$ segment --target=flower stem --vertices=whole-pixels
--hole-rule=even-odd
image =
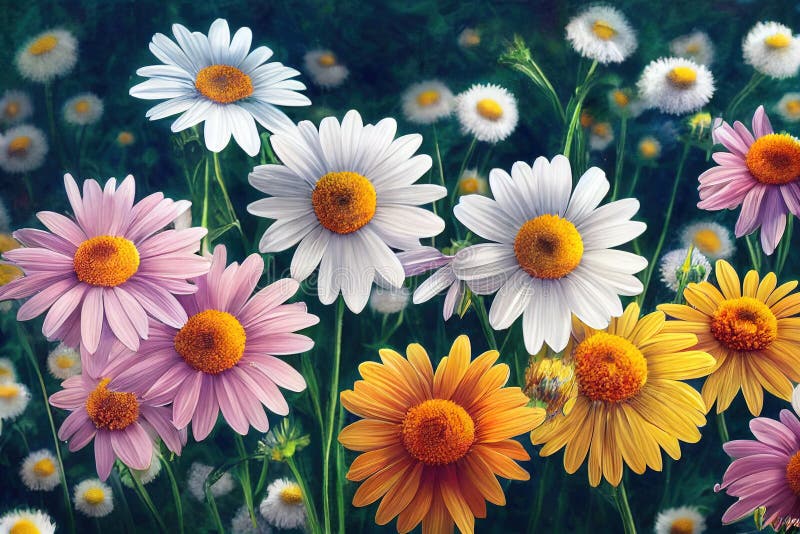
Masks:
[[[572,114],[566,131],[565,138],[563,155],[569,159],[572,147],[574,136],[580,123],[580,118],[583,102],[588,93],[588,83],[592,77],[597,67],[598,63],[595,59],[592,63],[582,83],[576,87],[575,94],[568,105],[568,109],[572,106]]]
[[[432,126],[434,145],[438,170],[440,185],[446,188],[445,176],[444,175],[442,159],[438,137],[437,129],[435,123]],[[436,201],[432,203],[433,213],[437,215],[437,203]],[[434,235],[431,239],[431,246],[435,248],[436,244],[436,238]]]
[[[549,478],[551,467],[551,461],[549,458],[545,458],[542,473],[541,473],[534,507],[532,508],[529,521],[528,532],[538,532],[538,525],[540,518],[544,497],[548,490]]]
[[[748,251],[752,265],[753,269],[760,272],[762,260],[762,255],[760,246],[754,242],[753,234],[745,235],[745,242],[748,248]]]
[[[119,474],[116,470],[112,470],[110,479],[113,489],[119,497],[125,523],[126,532],[131,533],[135,533],[136,529],[134,525],[129,505],[122,486],[120,482]]]
[[[613,190],[611,200],[612,201],[616,200],[619,192],[621,177],[623,168],[627,131],[627,116],[623,116],[621,119],[619,141],[618,141],[615,165],[615,170]]]
[[[323,532],[321,528],[317,517],[316,510],[312,495],[309,490],[307,485],[296,464],[293,457],[287,457],[286,462],[295,479],[301,490],[306,509],[309,529],[312,534],[319,534]],[[330,530],[325,530],[324,532],[330,532]]]
[[[210,232],[208,221],[209,205],[209,199],[210,171],[208,158],[205,162],[204,181],[204,193],[201,216],[201,226]],[[210,238],[208,232],[202,241],[201,252],[204,255],[210,251]]]
[[[212,151],[212,157],[216,179],[223,195],[230,220],[229,222],[237,228],[242,242],[243,250],[244,254],[247,254],[249,245],[245,236],[243,230],[232,203],[223,177],[218,153]]]
[[[619,484],[614,490],[615,501],[622,521],[625,534],[636,534],[636,529],[624,485],[624,484],[621,480]]]
[[[245,502],[254,528],[256,528],[257,524],[255,515],[249,468],[248,456],[241,436],[236,432],[235,437],[236,446],[241,462],[239,466],[240,478]]]
[[[166,534],[170,532],[163,520],[144,486],[138,478],[134,476],[134,475],[126,465],[126,467],[129,471],[129,475],[133,483],[139,498],[148,509],[161,531]]]
[[[719,412],[716,416],[718,432],[719,432],[720,438],[723,444],[728,442],[730,439],[725,418],[724,412]]]
[[[781,241],[778,247],[778,251],[776,259],[775,275],[779,278],[789,253],[793,231],[794,218],[792,214],[788,214],[786,228],[786,232]]]
[[[169,462],[163,456],[159,454],[160,460],[168,476],[178,522],[178,530],[179,534],[184,534],[184,522],[182,504],[180,494],[175,477]]]
[[[260,496],[265,486],[269,469],[270,454],[264,454],[263,458],[261,471],[255,488],[254,496]]]
[[[642,168],[642,165],[637,165],[635,169],[633,177],[627,193],[627,197],[631,197],[634,195],[636,187],[638,183]]]
[[[725,112],[724,117],[726,120],[731,121],[737,109],[748,95],[765,79],[765,75],[755,72],[748,82],[741,90],[731,101]]]
[[[336,308],[335,326],[334,349],[333,357],[327,418],[324,427],[324,445],[322,462],[323,474],[323,486],[322,490],[324,522],[324,532],[331,533],[331,512],[330,495],[331,487],[330,480],[331,452],[334,430],[336,426],[336,408],[338,404],[340,363],[341,357],[342,327],[345,303],[343,297],[340,296],[337,301]]]
[[[475,309],[480,322],[489,347],[493,350],[497,350],[498,346],[494,334],[494,332],[490,325],[487,312],[482,297],[475,295]]]

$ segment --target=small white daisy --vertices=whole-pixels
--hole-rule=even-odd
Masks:
[[[476,195],[463,196],[454,210],[456,218],[471,231],[490,242],[471,246],[458,252],[452,264],[457,277],[466,281],[472,291],[479,294],[496,293],[489,314],[490,325],[497,330],[509,328],[521,314],[526,351],[535,355],[545,343],[557,352],[563,350],[569,340],[572,314],[593,329],[607,328],[611,317],[619,317],[623,311],[619,295],[632,296],[642,292],[642,284],[634,275],[646,267],[648,261],[640,256],[612,248],[628,242],[644,232],[646,224],[629,220],[639,209],[639,200],[628,198],[597,207],[610,188],[603,171],[595,166],[587,170],[572,191],[572,173],[569,160],[560,154],[549,161],[543,157],[537,158],[532,167],[523,162],[515,162],[510,174],[500,169],[490,171],[490,186],[494,200]]]
[[[683,506],[683,507],[667,509],[659,513],[657,517],[654,529],[656,534],[702,534],[705,530],[705,518],[696,507]]]
[[[415,250],[399,253],[398,256],[403,264],[407,276],[415,276],[433,270],[437,270],[416,288],[413,295],[413,303],[418,304],[426,302],[438,294],[447,290],[443,306],[443,317],[445,321],[449,320],[458,306],[460,305],[465,294],[465,283],[457,278],[452,267],[454,256],[445,254],[432,247],[421,247]]]
[[[5,203],[0,197],[0,233],[4,233],[9,232],[10,229],[11,219]]]
[[[57,77],[63,76],[72,70],[77,61],[78,51],[78,42],[70,32],[60,29],[53,29],[44,32],[30,39],[18,52],[16,56],[16,66],[23,78],[36,82],[47,82]]]
[[[662,150],[662,145],[658,139],[652,136],[648,136],[641,138],[637,145],[637,153],[640,160],[647,161],[652,161],[656,160],[660,157]]]
[[[9,512],[0,517],[0,533],[7,534],[54,534],[56,530],[56,524],[48,514],[38,510],[24,509]]]
[[[390,288],[374,287],[369,300],[369,306],[375,312],[381,314],[392,314],[402,312],[406,307],[410,298],[410,292],[407,287],[402,286],[399,288]]]
[[[783,95],[781,99],[777,103],[774,108],[777,113],[782,117],[784,121],[791,123],[800,122],[800,93],[796,92],[791,92]]]
[[[204,485],[207,478],[215,468],[208,465],[197,462],[193,462],[190,467],[188,474],[187,485],[190,493],[199,501],[204,502],[206,498],[205,495]],[[211,493],[216,498],[230,493],[234,487],[234,481],[230,473],[226,472],[214,483],[210,487]]]
[[[36,491],[52,491],[60,482],[57,459],[53,453],[46,449],[36,451],[32,452],[22,461],[19,473],[23,483],[29,490]]]
[[[14,382],[5,382],[0,384],[0,420],[15,418],[23,412],[29,403],[31,396],[27,387],[20,383]]]
[[[506,139],[516,128],[518,120],[518,112],[516,98],[506,89],[494,84],[475,84],[469,89],[456,97],[456,114],[461,126],[462,133],[473,136],[480,141],[494,143]]]
[[[86,92],[77,95],[67,100],[64,105],[62,111],[64,120],[68,123],[73,125],[82,126],[93,124],[97,122],[101,117],[104,110],[104,106],[102,101],[99,97],[92,93]]]
[[[714,47],[708,35],[702,31],[695,31],[691,33],[674,38],[670,43],[670,52],[673,56],[687,58],[692,60],[699,64],[708,66],[713,62],[714,56]]]
[[[673,291],[678,291],[680,284],[679,274],[682,274],[685,262],[688,255],[688,248],[683,248],[671,251],[662,256],[659,268],[661,276],[661,280],[667,287]],[[687,283],[698,283],[706,281],[711,273],[712,267],[708,260],[697,248],[693,248],[688,271],[686,274],[688,278]]]
[[[33,105],[31,100],[27,93],[15,90],[6,90],[0,100],[0,122],[7,124],[15,124],[25,120],[33,115]]]
[[[589,149],[595,151],[603,151],[613,142],[615,137],[613,129],[610,123],[606,122],[597,122],[592,125],[589,130]]]
[[[418,124],[431,124],[452,114],[455,101],[455,97],[448,87],[438,80],[428,80],[410,86],[403,95],[402,104],[404,116],[410,122]]]
[[[457,41],[458,45],[463,48],[475,48],[481,44],[481,34],[477,29],[468,27],[461,31],[458,36]]]
[[[403,267],[391,248],[406,250],[420,247],[419,239],[438,235],[444,228],[444,220],[420,206],[446,196],[446,189],[438,185],[414,183],[431,168],[432,160],[428,155],[412,156],[422,143],[422,136],[415,134],[394,138],[397,126],[395,119],[383,119],[375,125],[364,125],[358,112],[350,110],[340,123],[334,116],[323,119],[318,129],[309,121],[300,122],[296,134],[278,133],[270,138],[274,151],[284,165],[264,165],[256,167],[249,177],[250,185],[271,196],[250,204],[247,209],[251,214],[276,220],[263,235],[259,247],[261,252],[280,252],[298,244],[291,263],[291,277],[304,281],[319,265],[318,294],[322,304],[333,304],[340,292],[350,310],[358,314],[367,304],[373,282],[383,287],[400,287],[404,280]]]
[[[12,361],[8,358],[0,358],[0,384],[8,383],[12,383],[16,381],[17,377],[16,371]]]
[[[628,22],[627,18],[618,10],[612,7],[600,5],[588,8],[572,19],[566,27],[567,38],[571,45],[581,56],[598,61],[603,64],[622,62],[633,53],[637,46],[636,34]]]
[[[43,163],[49,148],[44,133],[39,129],[30,125],[20,125],[9,129],[0,138],[0,168],[9,173],[24,173],[38,169]]]
[[[304,56],[304,61],[305,71],[316,85],[325,88],[334,88],[340,86],[349,75],[349,71],[347,67],[339,62],[338,58],[332,51],[324,49],[315,49],[307,52]]]
[[[238,510],[232,519],[231,524],[231,532],[234,534],[272,534],[273,530],[265,518],[259,514],[256,515],[256,526],[254,527],[246,505],[242,505]]]
[[[74,349],[65,345],[62,343],[50,352],[47,359],[47,364],[50,374],[56,378],[63,380],[77,375],[81,373],[81,366],[80,353]]]
[[[713,261],[720,259],[729,259],[735,251],[735,245],[730,230],[722,225],[714,222],[706,221],[700,221],[686,226],[682,232],[680,241],[684,247],[693,246],[704,255]]]
[[[800,67],[800,39],[794,35],[789,27],[776,22],[758,22],[749,32],[743,41],[742,47],[745,62],[750,65],[757,71],[768,76],[780,79],[793,77],[797,74]]]
[[[159,446],[154,446],[153,451],[153,455],[151,459],[150,466],[145,470],[129,469],[131,476],[135,478],[143,485],[145,485],[151,482],[160,474],[162,467],[162,463],[158,452]],[[122,483],[128,487],[134,488],[134,482],[127,477],[122,477]]]
[[[712,98],[715,88],[713,77],[711,73],[704,65],[700,65],[689,59],[672,57],[655,59],[645,68],[637,85],[639,93],[648,106],[656,108],[663,112],[677,115],[695,111],[707,104]]]
[[[644,111],[645,105],[632,90],[627,88],[614,88],[607,93],[607,98],[609,107],[614,114],[621,117],[638,117]]]
[[[297,483],[284,478],[273,481],[267,488],[267,496],[261,503],[259,507],[260,513],[269,523],[281,529],[301,529],[305,526],[306,514],[302,491]]]
[[[277,62],[265,63],[272,55],[272,49],[262,46],[250,51],[252,32],[248,27],[241,28],[231,37],[227,21],[218,18],[211,26],[208,35],[191,31],[179,24],[173,24],[172,31],[177,43],[160,33],[155,34],[150,45],[151,52],[164,64],[144,67],[137,70],[137,74],[151,79],[132,87],[129,92],[134,97],[151,100],[169,99],[149,110],[146,115],[151,121],[182,113],[171,125],[172,132],[178,132],[204,122],[204,136],[206,147],[213,152],[219,152],[227,146],[232,135],[236,143],[251,157],[260,151],[261,142],[255,121],[271,132],[295,128],[293,124],[277,106],[307,106],[312,102],[297,91],[305,89],[305,84],[292,79],[300,73]]]
[[[488,193],[488,182],[485,177],[478,173],[478,169],[465,169],[458,181],[457,186],[457,191],[458,195],[476,194],[485,195]]]
[[[105,484],[98,479],[88,479],[81,482],[74,487],[73,496],[75,508],[86,516],[95,518],[104,517],[110,514],[114,508],[113,495],[111,487]]]

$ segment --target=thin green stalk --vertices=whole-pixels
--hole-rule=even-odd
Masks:
[[[620,481],[619,485],[614,490],[614,496],[623,525],[624,531],[625,534],[636,534],[636,529],[624,485],[624,482]]]
[[[24,351],[28,357],[36,375],[39,383],[45,408],[47,414],[57,460],[61,488],[68,519],[69,531],[74,534],[76,532],[72,504],[66,479],[59,441],[52,413],[44,380],[35,355],[28,339],[26,330],[21,322],[15,320],[18,340]]]
[[[34,206],[34,190],[29,173],[25,173],[22,178],[31,206]]]
[[[732,99],[723,117],[729,121],[733,120],[736,111],[747,96],[765,79],[765,75],[758,72],[754,72],[753,76],[737,95]]]
[[[17,420],[14,420],[12,424],[12,428],[17,432],[20,437],[25,449],[26,453],[29,454],[30,450],[29,444],[26,436],[19,426]]]
[[[178,533],[183,534],[184,532],[184,522],[182,504],[180,494],[174,474],[169,462],[163,456],[159,454],[160,459],[169,479],[173,500],[178,521]]]
[[[309,529],[312,534],[330,533],[330,530],[322,530],[317,517],[316,507],[311,493],[295,462],[293,457],[289,457],[285,459],[288,466],[301,490],[306,508]]]
[[[323,474],[323,486],[322,490],[324,523],[324,532],[328,533],[332,532],[330,496],[331,487],[330,483],[331,451],[333,440],[333,434],[336,427],[336,408],[338,404],[340,363],[341,358],[342,328],[345,304],[344,299],[340,296],[337,301],[335,318],[334,351],[333,357],[327,418],[324,431],[324,445],[322,462]]]
[[[235,443],[241,462],[239,466],[240,478],[245,502],[254,528],[257,527],[253,499],[249,468],[248,455],[241,435],[235,432]]]
[[[627,131],[627,116],[621,117],[620,132],[616,154],[615,168],[614,183],[611,201],[617,200],[623,168]]]
[[[583,82],[576,87],[573,110],[566,132],[565,138],[563,155],[569,159],[573,142],[573,138],[580,123],[580,116],[583,102],[588,93],[586,90],[587,85],[597,68],[598,63],[595,59],[592,63]]]
[[[543,504],[544,496],[548,493],[549,477],[551,469],[551,462],[549,458],[545,458],[543,469],[541,474],[535,499],[534,507],[531,510],[527,532],[538,532],[538,526],[541,514]]]
[[[244,253],[248,253],[248,243],[243,231],[241,224],[237,216],[229,195],[222,173],[218,153],[212,151],[212,157],[216,179],[223,195],[230,220],[229,222],[235,226],[239,232],[242,243]]]
[[[627,197],[631,197],[633,196],[641,174],[642,166],[641,164],[637,164],[634,173],[632,180],[627,193]]]
[[[269,469],[269,464],[270,458],[269,454],[264,454],[263,458],[261,471],[255,488],[254,495],[256,498],[261,495],[263,490],[266,485],[266,482]]]
[[[723,444],[729,442],[730,439],[725,418],[724,412],[719,412],[716,416],[717,427],[720,438]]]
[[[659,506],[659,510],[665,509],[668,498],[668,493],[670,488],[672,465],[674,462],[671,457],[667,456],[664,460],[663,472],[665,476],[664,481],[662,497]]]
[[[336,460],[337,488],[336,495],[338,518],[338,530],[339,534],[345,534],[345,519],[344,488],[346,487],[347,481],[344,475],[345,471],[345,465],[344,448],[340,446],[336,448]],[[337,428],[337,435],[341,433],[345,416],[344,409],[340,403],[339,410]]]
[[[201,226],[210,232],[208,221],[209,207],[209,195],[210,177],[209,162],[207,158],[205,162],[204,181],[204,193],[201,216]],[[210,251],[209,235],[208,232],[202,241],[201,252],[203,255]]]
[[[443,165],[436,125],[434,123],[432,127],[435,152],[440,185],[446,188],[446,183],[444,174]],[[437,214],[437,202],[433,202],[432,206],[433,208],[434,214]],[[431,239],[431,246],[435,248],[436,238],[434,235]]]
[[[118,495],[122,510],[124,519],[126,532],[131,533],[135,533],[136,531],[133,521],[129,505],[122,486],[120,482],[119,474],[116,470],[112,470],[110,479],[113,490]]]
[[[498,346],[494,334],[494,332],[489,322],[488,315],[483,300],[482,296],[475,295],[475,309],[488,344],[492,350],[497,350]]]
[[[645,299],[650,283],[653,272],[658,260],[661,251],[665,242],[671,219],[675,202],[683,171],[691,145],[686,141],[679,163],[673,185],[670,200],[668,204],[665,219],[661,229],[661,233],[654,252],[647,267],[643,283],[643,290],[638,299],[639,307],[644,307],[645,303]]]
[[[754,234],[750,234],[745,236],[745,240],[753,269],[760,272],[762,261],[762,252],[760,247],[758,243],[754,242]]]
[[[791,212],[788,216],[787,222],[786,231],[778,247],[778,251],[776,261],[775,273],[777,277],[780,277],[789,253],[793,231],[794,218]]]
[[[217,505],[209,484],[206,484],[204,489],[209,511],[210,511],[215,526],[219,534],[225,534],[225,529],[222,524]]]
[[[140,499],[149,511],[156,522],[159,528],[163,533],[167,534],[171,532],[166,526],[151,498],[147,490],[137,477],[134,476],[127,467],[125,468],[129,470],[129,475],[134,485],[134,487]]]

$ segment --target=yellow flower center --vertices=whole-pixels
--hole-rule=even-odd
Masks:
[[[118,134],[117,139],[117,143],[122,146],[127,146],[133,144],[134,140],[135,140],[134,136],[131,132],[123,131]]]
[[[422,92],[417,95],[416,100],[417,104],[422,107],[427,107],[435,104],[440,101],[440,93],[435,90],[427,90]]]
[[[28,49],[29,53],[35,56],[43,55],[53,50],[58,44],[58,38],[52,34],[48,34],[39,38],[30,45]]]
[[[602,20],[596,20],[592,26],[592,30],[595,35],[600,39],[606,41],[612,39],[618,32],[613,28],[609,22]]]
[[[773,185],[782,185],[795,181],[800,175],[800,143],[788,134],[778,134],[772,133],[759,138],[751,145],[746,155],[745,162],[752,175],[761,183]]]
[[[38,477],[43,478],[48,477],[54,474],[55,470],[55,466],[53,462],[50,458],[44,458],[36,462],[35,462],[32,468],[33,473]]]
[[[96,506],[104,502],[105,498],[105,493],[102,488],[96,487],[91,487],[84,492],[83,498],[88,504]]]
[[[777,33],[764,38],[764,44],[768,47],[774,49],[782,49],[787,47],[791,44],[792,36],[784,33]]]
[[[16,521],[10,529],[8,534],[41,534],[41,532],[34,522],[26,518],[24,518]]]
[[[693,236],[692,241],[696,248],[702,253],[708,255],[715,255],[722,249],[722,241],[719,236],[713,229],[699,229]]]
[[[195,86],[199,92],[212,101],[227,104],[249,97],[254,90],[251,78],[238,68],[226,65],[211,65],[200,70],[196,77]]]
[[[32,143],[32,139],[28,136],[19,136],[12,139],[9,143],[7,149],[8,155],[11,157],[24,157],[27,153]]]
[[[138,420],[139,416],[139,403],[134,393],[125,392],[108,391],[107,386],[111,378],[105,378],[99,382],[95,389],[88,395],[85,406],[88,415],[98,429],[102,429],[115,431],[124,429]]]
[[[687,89],[695,84],[697,77],[697,73],[694,68],[687,66],[677,66],[672,68],[667,75],[669,82],[675,87],[679,89]]]
[[[91,107],[87,100],[79,100],[74,104],[74,108],[75,112],[82,115],[87,113],[90,111]]]
[[[23,276],[23,272],[18,268],[12,265],[0,264],[0,286],[6,285],[12,281],[20,278]]]
[[[612,98],[616,105],[622,108],[627,107],[630,102],[630,97],[623,91],[619,90],[615,90],[612,94]]]
[[[20,244],[13,237],[8,234],[0,233],[0,253],[4,253],[10,250],[14,250],[20,247]]]
[[[696,42],[692,42],[687,45],[685,49],[685,52],[690,55],[697,55],[701,50],[701,46],[700,44]]]
[[[0,378],[7,378],[11,376],[12,376],[12,370],[8,367],[0,367]]]
[[[610,125],[607,123],[596,123],[592,128],[592,133],[596,136],[604,138],[608,137],[611,133]]]
[[[800,99],[794,99],[786,102],[785,106],[785,110],[788,114],[793,116],[800,115]]]
[[[479,191],[480,186],[480,182],[478,178],[474,176],[469,176],[471,177],[462,178],[459,184],[459,189],[461,194],[473,194]]]
[[[298,484],[292,484],[282,489],[279,496],[281,501],[285,504],[290,505],[298,505],[302,503],[303,497],[302,492]]]
[[[311,201],[316,215],[322,226],[331,231],[340,234],[347,234],[357,231],[369,222],[375,214],[377,203],[377,198],[375,188],[367,178],[357,173],[344,171],[327,173],[318,180],[312,194]]]
[[[515,238],[514,249],[517,260],[522,269],[535,278],[548,279],[562,278],[574,270],[580,263],[584,249],[580,234],[571,222],[559,216],[550,214],[545,214],[529,220],[522,225]]]
[[[9,400],[14,399],[18,397],[20,392],[20,388],[15,384],[0,384],[0,399]]]
[[[800,497],[800,451],[792,456],[786,467],[786,478],[789,485],[794,494]]]
[[[468,46],[476,46],[480,44],[481,40],[480,34],[474,31],[470,31],[465,34],[463,39],[464,43]]]
[[[680,517],[675,519],[670,526],[669,534],[693,534],[695,531],[695,526],[694,522],[691,518],[685,517]]]
[[[430,399],[409,409],[406,413],[401,426],[401,438],[404,446],[413,458],[427,465],[445,465],[455,462],[467,454],[475,440],[475,425],[473,420],[464,408],[450,400]]]
[[[640,142],[639,147],[639,152],[642,158],[647,159],[652,159],[658,156],[660,151],[660,148],[656,141],[652,139],[645,139]]]
[[[95,286],[114,287],[123,284],[137,272],[140,264],[139,253],[133,242],[123,237],[103,235],[91,238],[81,243],[74,255],[73,266],[78,279],[82,282]]]
[[[503,116],[503,110],[499,103],[495,100],[490,98],[485,98],[478,101],[476,105],[477,114],[490,121],[497,121]]]
[[[777,319],[771,310],[763,302],[751,297],[741,297],[723,301],[718,306],[713,315],[710,327],[712,335],[721,343],[730,349],[741,351],[757,351],[768,347],[777,337]]]
[[[231,368],[238,363],[244,353],[246,342],[246,333],[240,322],[231,313],[210,309],[194,314],[175,336],[174,341],[175,350],[189,365],[195,369],[208,374],[218,374]]]
[[[574,350],[575,372],[580,392],[591,400],[612,403],[624,401],[638,394],[647,381],[647,363],[641,351],[627,339],[604,332],[598,332],[583,340]]]
[[[333,53],[327,52],[329,53],[324,53],[320,55],[317,61],[319,66],[328,68],[336,65],[337,61],[336,57]]]
[[[75,364],[75,360],[72,356],[65,354],[60,354],[56,356],[55,361],[56,366],[61,369],[67,369],[71,368]]]
[[[10,118],[14,118],[18,115],[20,111],[20,107],[19,103],[14,101],[9,101],[6,105],[4,109],[4,113],[6,117]]]

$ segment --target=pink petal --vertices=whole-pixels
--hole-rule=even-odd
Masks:
[[[83,284],[76,284],[70,290],[65,293],[55,301],[46,316],[43,325],[42,331],[45,336],[51,337],[77,309],[80,304],[87,289],[87,286]]]
[[[4,258],[13,262],[25,271],[55,271],[68,272],[74,270],[73,257],[43,248],[19,248],[3,253]]]
[[[208,231],[204,228],[191,228],[184,230],[166,230],[155,235],[148,239],[143,241],[137,248],[141,258],[147,258],[179,252],[185,252],[188,248],[192,252],[199,250],[201,241]]]
[[[96,433],[94,444],[96,468],[99,478],[104,481],[108,478],[114,463],[115,457],[112,446],[110,432],[102,430]]]
[[[132,295],[152,317],[171,327],[180,328],[185,324],[188,319],[186,312],[175,297],[165,290],[152,283],[142,280],[129,280],[125,285],[126,291]]]
[[[138,351],[140,340],[139,336],[129,318],[112,287],[103,293],[104,299],[105,317],[108,322],[110,329],[119,340],[132,351]]]
[[[306,387],[306,382],[303,376],[289,364],[271,355],[262,355],[248,359],[245,369],[252,368],[258,371],[270,380],[282,388],[297,392],[303,391]]]
[[[762,104],[755,111],[752,122],[753,132],[757,138],[763,137],[763,136],[774,133],[774,131]]]
[[[173,406],[173,422],[177,428],[183,428],[187,426],[192,419],[193,414],[197,407],[203,381],[203,372],[196,372],[185,380],[176,394]],[[209,392],[204,392],[204,396],[209,394]]]
[[[80,407],[69,414],[65,419],[58,431],[58,438],[63,441],[68,441],[85,423],[92,424],[85,410],[81,407]]]
[[[144,418],[155,430],[170,450],[176,454],[180,454],[182,447],[180,436],[178,431],[169,419],[169,408],[163,407],[155,407],[143,405],[140,412]]]
[[[292,297],[297,291],[299,284],[295,279],[288,278],[279,280],[269,285],[254,295],[242,308],[238,316],[242,324],[256,321],[261,316]]]
[[[276,355],[285,355],[301,353],[309,350],[313,347],[314,343],[309,337],[299,334],[291,333],[273,333],[275,334],[258,335],[258,334],[248,337],[247,344],[248,350],[254,352],[260,351],[266,353]]]
[[[58,213],[46,211],[37,213],[37,217],[49,230],[55,234],[63,237],[77,247],[82,243],[87,240],[86,234],[70,219]]]
[[[112,196],[111,203],[111,215],[109,219],[109,224],[108,229],[110,235],[120,235],[127,226],[131,216],[131,210],[134,202],[135,192],[135,182],[132,175],[128,175],[123,181],[120,186]]]
[[[129,467],[136,469],[143,470],[149,467],[153,454],[152,443],[151,439],[143,428],[139,423],[133,423],[123,430],[111,432],[111,440],[114,451],[121,461]]]
[[[77,247],[65,239],[49,232],[36,229],[27,228],[18,230],[13,233],[13,237],[22,244],[28,247],[41,247],[67,256],[72,257],[77,249]]]
[[[197,408],[192,419],[192,429],[194,437],[196,441],[201,441],[209,435],[215,426],[219,411],[219,406],[215,394],[214,377],[208,375],[203,377],[203,394],[197,404]]]
[[[94,353],[97,349],[100,339],[100,335],[103,325],[104,310],[103,303],[103,297],[104,291],[102,287],[91,287],[87,291],[83,301],[81,316],[81,338],[89,353]]]
[[[273,381],[259,368],[257,373],[256,371],[257,367],[249,367],[244,369],[244,373],[239,374],[240,379],[248,385],[250,389],[269,410],[279,415],[287,415],[289,411],[288,405],[283,395]],[[243,378],[245,375],[252,380],[247,381]]]
[[[760,441],[783,451],[789,454],[794,454],[800,447],[800,442],[793,432],[785,426],[778,422],[771,419],[760,417],[751,420],[749,426],[755,437]]]
[[[224,418],[231,428],[240,434],[246,435],[249,428],[249,424],[244,414],[237,398],[236,389],[229,381],[225,373],[216,376],[215,385],[215,390],[217,399]]]
[[[136,299],[122,287],[116,287],[112,289],[118,299],[121,306],[127,315],[139,338],[144,339],[148,339],[149,326],[148,325],[148,318],[146,312]]]
[[[739,217],[735,227],[735,235],[739,237],[750,233],[756,229],[760,223],[759,217],[759,213],[762,201],[767,191],[767,186],[760,185],[753,188],[744,199]]]
[[[58,299],[63,295],[71,290],[78,282],[73,279],[66,279],[54,283],[44,288],[32,297],[19,308],[16,318],[20,321],[26,321],[38,316],[48,309]]]

